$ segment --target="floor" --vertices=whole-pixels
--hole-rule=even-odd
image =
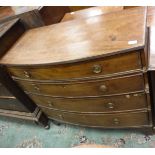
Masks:
[[[50,148],[48,147],[55,148],[63,148],[74,147],[80,144],[99,144],[106,145],[114,147],[126,147],[131,148],[136,147],[141,148],[146,147],[155,147],[155,135],[153,136],[147,136],[142,133],[138,131],[132,130],[108,130],[88,128],[81,127],[64,124],[59,125],[61,126],[56,125],[51,122],[50,123],[51,127],[49,130],[45,130],[45,129],[40,127],[33,123],[32,122],[14,119],[10,118],[2,117],[0,119],[0,147],[3,148],[38,148]]]

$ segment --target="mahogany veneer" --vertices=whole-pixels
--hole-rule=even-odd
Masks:
[[[4,65],[11,76],[25,92],[45,113],[51,119],[69,123],[92,127],[111,128],[143,128],[152,129],[154,126],[152,119],[152,115],[147,70],[147,42],[146,15],[147,11],[146,7],[136,7],[134,8],[101,15],[89,18],[77,20],[73,20],[49,26],[34,29],[26,32],[10,49],[1,59],[0,63]]]

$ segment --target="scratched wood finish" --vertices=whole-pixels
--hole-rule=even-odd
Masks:
[[[71,112],[90,113],[105,113],[114,112],[127,111],[132,110],[147,109],[148,105],[147,106],[146,95],[143,93],[135,93],[131,94],[121,95],[116,96],[104,97],[99,97],[79,98],[56,98],[48,97],[40,95],[29,94],[29,95],[31,98],[38,106],[43,107],[65,111]]]
[[[18,81],[19,84],[25,91],[38,94],[41,94],[53,96],[68,96],[72,97],[81,96],[93,96],[106,95],[115,94],[132,92],[137,91],[141,91],[145,89],[143,75],[141,74],[137,74],[139,75],[126,76],[122,77],[112,78],[101,80],[103,79],[97,80],[91,80],[86,82],[78,81],[80,82],[75,82],[55,83],[48,83],[41,82],[43,83],[36,82]]]
[[[70,13],[66,13],[62,20],[60,21],[62,22],[71,20],[75,20],[79,19],[86,18],[90,17],[104,14],[113,12],[123,10],[123,6],[99,6],[97,7],[93,7],[86,9],[84,9],[76,11]]]
[[[121,51],[120,53],[124,51],[128,51],[134,48],[139,48],[144,46],[145,42],[145,32],[146,10],[145,6],[139,8],[130,10],[130,9],[123,10],[123,12],[119,12],[97,16],[88,19],[78,20],[60,23],[49,26],[38,28],[27,31],[14,45],[5,55],[1,60],[0,63],[4,64],[23,65],[49,64],[58,64],[66,62],[71,62],[90,58],[117,54]],[[129,30],[133,32],[135,33],[129,33]],[[135,41],[133,43],[129,41]]]
[[[118,73],[127,71],[140,70],[142,69],[141,61],[140,56],[140,52],[144,52],[141,50],[138,51],[134,51],[129,53],[121,54],[114,56],[104,58],[100,58],[89,61],[79,62],[70,64],[62,65],[50,66],[36,67],[30,66],[32,67],[8,67],[9,73],[15,77],[13,78],[18,78],[30,80],[60,80],[84,78],[89,77],[89,78],[93,77],[97,77],[101,75],[104,75]],[[98,69],[97,71],[95,70]]]
[[[114,128],[127,127],[141,126],[145,125],[146,126],[150,125],[148,114],[147,112],[137,112],[113,114],[85,114],[69,113],[57,111],[51,109],[43,108],[42,106],[42,110],[50,117],[57,120],[75,124],[80,125],[90,126],[95,127],[110,127]]]

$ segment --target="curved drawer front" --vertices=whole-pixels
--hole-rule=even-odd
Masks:
[[[136,112],[113,114],[83,114],[71,113],[63,112],[52,110],[45,108],[41,108],[50,118],[58,120],[65,122],[71,123],[79,125],[83,125],[93,127],[110,127],[114,128],[114,127],[118,128],[123,127],[130,127],[137,126],[149,125],[149,121],[148,114],[147,112]]]
[[[123,95],[108,97],[104,97],[84,98],[73,98],[75,99],[67,98],[54,98],[42,96],[34,95],[31,94],[30,96],[35,102],[38,106],[61,110],[65,111],[76,112],[88,112],[92,113],[97,112],[113,112],[129,110],[141,109],[146,108],[147,110],[147,106],[146,95],[142,93],[138,93],[140,94],[131,94]]]
[[[8,67],[9,71],[13,76],[24,79],[39,80],[62,80],[76,78],[74,79],[80,78],[91,77],[95,76],[104,75],[134,70],[139,69],[141,69],[141,63],[139,55],[141,53],[138,51],[139,52],[134,52],[123,54],[121,54],[109,57],[102,59],[101,58],[89,61],[80,62],[68,64],[60,65],[48,66],[42,67],[44,66],[34,67]]]
[[[5,98],[4,99],[0,99],[0,109],[10,110],[17,111],[26,112],[30,112],[21,104],[23,103],[20,103],[17,99],[13,99]]]
[[[144,90],[144,85],[143,76],[141,73],[140,75],[136,75],[113,78],[114,79],[100,80],[95,80],[84,82],[79,82],[59,83],[34,83],[30,82],[18,81],[18,82],[25,91],[37,94],[43,94],[53,96],[66,96],[64,97],[71,96],[95,96],[106,95],[115,94],[132,92]]]

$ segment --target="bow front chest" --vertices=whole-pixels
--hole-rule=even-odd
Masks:
[[[147,59],[146,26],[146,11],[145,7],[140,7],[135,9],[125,10],[107,14],[84,19],[70,21],[34,29],[27,31],[3,57],[0,61],[7,69],[14,80],[44,112],[51,119],[83,126],[109,128],[131,128],[129,127],[139,128],[143,127],[148,128],[153,127],[147,71]]]

